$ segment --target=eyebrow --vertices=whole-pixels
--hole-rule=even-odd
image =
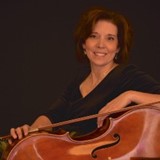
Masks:
[[[117,35],[111,34],[106,34],[109,36],[117,37]]]
[[[117,35],[109,33],[109,34],[106,35],[109,36],[117,37]],[[90,34],[100,34],[97,32],[93,32]]]

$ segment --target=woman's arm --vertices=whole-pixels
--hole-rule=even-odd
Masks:
[[[132,91],[127,91],[121,94],[117,97],[105,105],[99,112],[99,114],[115,111],[125,107],[130,104],[133,103],[139,104],[148,103],[159,101],[160,101],[160,94],[154,94],[141,92],[137,91],[134,91],[130,90]],[[103,119],[104,121],[105,117],[99,117],[97,123],[98,123],[98,127],[100,127],[103,123]]]

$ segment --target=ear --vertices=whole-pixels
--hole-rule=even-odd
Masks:
[[[116,51],[117,54],[120,50],[119,46]]]
[[[85,51],[86,49],[86,47],[84,43],[83,42],[82,47]]]

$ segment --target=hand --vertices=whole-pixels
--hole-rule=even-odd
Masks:
[[[132,91],[128,91],[126,92],[125,92],[121,94],[117,97],[108,103],[100,110],[98,114],[101,114],[106,113],[106,116],[104,116],[98,117],[97,122],[97,124],[98,128],[102,126],[103,124],[103,122],[109,113],[112,112],[116,111],[125,107],[129,104],[131,103],[131,97],[130,99]]]
[[[12,144],[12,140],[15,139],[22,139],[23,137],[28,135],[30,127],[30,126],[26,124],[20,127],[15,128],[11,128],[10,133],[10,134],[12,137],[13,138],[8,140],[9,144]]]
[[[43,115],[42,115],[38,117],[31,126],[30,126],[26,124],[20,127],[16,128],[11,128],[10,133],[10,134],[12,137],[13,138],[8,140],[8,141],[11,145],[12,144],[12,140],[15,139],[21,139],[25,136],[27,136],[29,132],[31,133],[32,131],[32,133],[36,131],[37,131],[37,130],[39,127],[48,125],[52,124],[48,117],[47,117]],[[50,130],[48,131],[52,130],[51,128],[46,131]]]

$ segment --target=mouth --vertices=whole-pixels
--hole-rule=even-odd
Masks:
[[[93,51],[94,55],[103,57],[104,56],[108,55],[107,54],[106,52],[94,52]]]

